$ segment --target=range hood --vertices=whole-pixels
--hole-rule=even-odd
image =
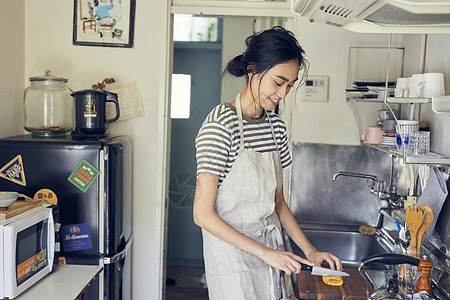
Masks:
[[[450,33],[450,0],[291,0],[291,10],[302,17],[306,17],[312,22],[322,23],[340,27],[349,30],[361,33],[409,33],[413,34],[434,33],[438,33],[445,34]]]

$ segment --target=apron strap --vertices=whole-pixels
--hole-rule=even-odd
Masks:
[[[239,154],[243,152],[240,150],[244,150],[244,137],[243,126],[242,113],[240,101],[240,92],[236,97],[236,106],[238,119],[240,135],[240,143]]]
[[[280,151],[278,145],[275,135],[274,129],[270,118],[266,111],[264,110],[265,115],[266,115],[269,122],[269,123],[271,130],[272,134],[277,150],[278,153]]]

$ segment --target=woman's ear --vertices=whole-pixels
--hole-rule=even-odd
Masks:
[[[254,65],[250,63],[249,65],[248,63],[247,70],[247,74],[249,79],[251,79],[253,76],[254,74],[255,76],[256,72]]]

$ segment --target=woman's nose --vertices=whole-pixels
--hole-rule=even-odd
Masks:
[[[285,87],[281,87],[278,92],[277,95],[283,99],[286,97],[289,91],[289,87],[287,86]]]

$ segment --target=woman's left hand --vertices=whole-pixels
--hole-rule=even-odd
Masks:
[[[312,262],[317,266],[321,266],[322,262],[327,262],[329,265],[331,269],[335,270],[342,271],[342,264],[340,259],[332,254],[328,252],[322,252],[316,251],[307,255],[307,259]]]

